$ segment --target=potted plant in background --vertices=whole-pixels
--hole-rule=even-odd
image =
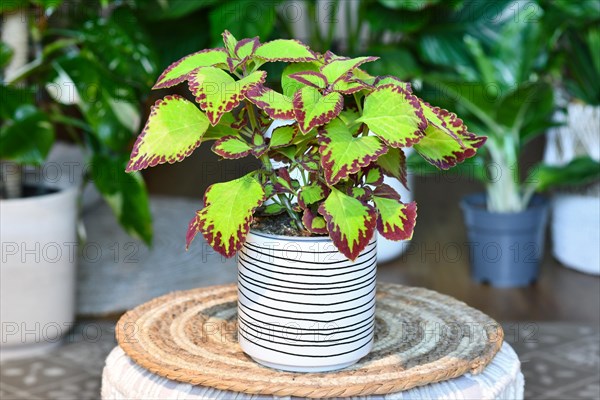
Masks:
[[[39,351],[60,342],[60,338],[73,325],[75,314],[75,284],[77,252],[76,222],[78,215],[77,187],[60,187],[45,177],[43,164],[58,134],[67,135],[85,149],[87,180],[91,179],[110,205],[124,229],[148,242],[152,239],[152,228],[145,185],[139,174],[130,175],[123,172],[133,131],[138,129],[135,123],[139,101],[154,73],[153,61],[145,46],[123,46],[139,39],[140,32],[132,33],[119,25],[126,22],[130,27],[133,20],[115,11],[108,17],[86,14],[87,23],[76,32],[65,27],[59,32],[48,24],[50,17],[63,18],[64,14],[56,12],[60,2],[36,0],[30,4],[25,2],[2,3],[3,28],[2,33],[2,65],[6,66],[0,91],[1,102],[0,151],[2,178],[1,220],[0,224],[2,245],[1,278],[2,358]],[[30,40],[33,44],[35,58],[29,62]],[[70,173],[59,165],[58,175]]]
[[[405,179],[404,149],[412,146],[430,162],[448,168],[474,155],[486,140],[469,132],[457,115],[427,104],[413,94],[410,85],[391,76],[371,76],[359,67],[377,59],[373,57],[345,58],[329,52],[318,54],[296,40],[276,40],[260,44],[258,38],[237,40],[227,31],[223,32],[224,48],[208,49],[190,55],[172,64],[159,78],[154,88],[160,89],[186,82],[198,105],[180,96],[169,96],[157,101],[143,130],[135,144],[126,171],[136,171],[159,164],[181,161],[205,141],[213,141],[212,150],[226,160],[252,156],[260,162],[261,168],[235,180],[211,185],[204,194],[204,207],[191,219],[186,236],[188,247],[199,231],[213,248],[228,258],[238,254],[238,336],[242,349],[260,363],[280,369],[296,371],[327,371],[350,365],[369,352],[373,341],[376,268],[376,233],[395,241],[411,238],[416,218],[416,203],[403,203],[397,193],[382,181],[384,174]],[[283,94],[265,86],[266,72],[260,68],[270,62],[287,62],[280,79]],[[266,133],[274,120],[294,120],[294,124],[274,128],[269,138]],[[273,169],[272,160],[283,162],[287,166]]]

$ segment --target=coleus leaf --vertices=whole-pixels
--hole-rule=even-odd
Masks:
[[[298,124],[294,124],[290,125],[281,126],[273,130],[270,141],[270,147],[274,149],[290,145],[298,133]]]
[[[258,36],[253,38],[243,39],[237,42],[235,46],[235,53],[238,59],[242,60],[253,55],[260,44]]]
[[[407,92],[412,93],[412,88],[410,82],[405,82],[394,76],[390,75],[384,76],[379,76],[375,79],[374,84],[375,87],[379,87],[391,84],[396,85],[400,87]]]
[[[202,67],[193,72],[189,76],[189,89],[196,97],[196,101],[205,112],[212,125],[216,125],[219,121],[222,115],[232,110],[239,104],[249,90],[256,85],[264,83],[266,76],[266,71],[257,71],[237,81],[226,72],[220,69],[212,67]]]
[[[318,181],[313,183],[302,187],[299,193],[298,198],[298,204],[302,209],[306,209],[309,205],[314,204],[320,201],[325,198],[330,191],[328,187]]]
[[[250,154],[252,148],[247,142],[240,138],[235,136],[225,136],[214,143],[212,147],[212,151],[218,155],[226,159],[237,159],[245,157]]]
[[[303,84],[316,88],[325,88],[328,84],[326,77],[322,74],[318,72],[312,71],[302,71],[289,75],[289,78],[293,79]]]
[[[263,203],[265,193],[263,187],[250,173],[249,174],[241,178],[228,182],[212,184],[207,190],[204,196],[204,208],[198,211],[192,220],[190,221],[186,238],[187,248],[190,245],[197,233],[201,232],[211,247],[226,257],[232,257],[242,246],[246,239],[253,216],[254,210]]]
[[[436,108],[428,108],[437,118],[431,117],[436,123],[430,121],[425,131],[425,135],[420,142],[414,145],[414,149],[427,161],[441,169],[448,169],[475,155],[477,150],[484,144],[487,138],[468,132],[466,125],[454,114],[442,109]]]
[[[236,38],[227,30],[225,30],[222,34],[223,41],[228,54],[232,57],[235,56],[236,52],[235,53],[236,46],[238,42]]]
[[[367,62],[377,61],[378,57],[357,57],[359,58],[350,59],[340,58],[332,60],[320,68],[320,72],[325,76],[327,80],[330,84],[335,83],[338,79],[343,78],[350,72],[354,69]]]
[[[294,118],[294,110],[293,108],[292,99],[269,88],[262,85],[256,85],[249,90],[246,94],[246,98],[266,113],[271,119],[281,119],[288,120]]]
[[[262,215],[269,216],[277,215],[282,213],[285,211],[285,207],[280,204],[276,203],[271,203],[264,207],[260,212]]]
[[[415,202],[411,202],[407,204],[403,203],[398,199],[377,196],[377,190],[374,195],[373,200],[378,211],[377,225],[377,229],[380,234],[387,239],[396,241],[412,239],[417,213],[417,206]]]
[[[206,115],[191,102],[177,95],[172,95],[157,101],[152,108],[145,126],[135,142],[126,171],[128,172],[142,169],[159,164],[179,162],[188,156],[200,145],[203,135],[209,126],[209,121]]]
[[[269,145],[261,133],[257,131],[253,134],[251,139],[252,143],[251,153],[257,158],[259,158],[268,151]]]
[[[349,195],[359,200],[364,203],[370,200],[372,195],[372,191],[369,187],[365,186],[366,187],[352,187],[347,191],[348,195]]]
[[[299,72],[313,71],[313,72],[319,73],[319,67],[316,62],[304,62],[302,63],[291,63],[286,66],[283,71],[281,77],[281,84],[284,96],[293,97],[296,92],[305,85],[296,80],[289,76]]]
[[[266,61],[303,62],[313,61],[317,60],[315,53],[307,46],[299,41],[291,39],[277,39],[260,45],[254,54],[257,57]]]
[[[352,260],[356,259],[361,252],[366,247],[373,236],[377,218],[377,212],[373,207],[345,194],[333,187],[331,192],[327,198],[319,207],[319,213],[325,217],[330,238],[341,253]]]
[[[375,165],[371,164],[366,170],[364,174],[365,178],[365,183],[368,184],[372,185],[377,186],[382,184],[384,179],[382,170],[380,166]]]
[[[232,126],[235,122],[234,116],[230,113],[225,113],[222,117],[218,124],[214,126],[210,125],[205,133],[202,138],[202,141],[205,142],[211,140],[217,140],[225,136],[234,136],[240,138],[239,129]]]
[[[372,86],[358,79],[352,80],[338,80],[333,86],[332,90],[341,93],[345,95],[349,95],[358,92],[362,90],[369,90],[374,88]]]
[[[318,89],[306,86],[297,91],[294,96],[293,101],[295,118],[299,125],[300,129],[303,133],[307,133],[315,127],[326,124],[337,116],[341,111],[343,107],[343,95],[339,93],[333,92],[323,96]]]
[[[320,215],[316,215],[308,208],[303,211],[302,220],[303,224],[308,231],[313,234],[322,235],[326,235],[328,232],[327,228],[327,224],[324,218]]]
[[[323,167],[326,181],[330,185],[334,185],[351,174],[357,173],[387,151],[387,147],[382,143],[380,139],[374,136],[364,136],[354,137],[352,133],[340,118],[336,118],[319,130],[318,140],[320,145],[319,150],[321,154],[321,163]]]
[[[224,66],[227,64],[227,52],[222,48],[217,48],[215,49],[209,49],[200,51],[187,56],[171,64],[160,76],[152,89],[160,89],[174,86],[188,79],[188,75],[199,67]]]
[[[402,149],[394,148],[389,148],[387,153],[381,156],[377,160],[377,164],[382,170],[384,174],[397,179],[406,187],[407,185],[407,180],[406,157]]]
[[[387,145],[398,148],[403,147],[409,147],[420,141],[424,136],[422,131],[426,128],[427,122],[423,114],[423,110],[417,97],[409,93],[397,85],[390,84],[379,87],[365,98],[363,115],[356,121],[366,123],[371,131],[381,138]]]

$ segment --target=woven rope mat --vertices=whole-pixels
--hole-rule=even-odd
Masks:
[[[422,385],[458,377],[466,373],[480,373],[501,347],[503,336],[502,329],[496,322],[484,314],[452,298],[429,290],[390,284],[378,284],[375,342],[372,352],[352,367],[336,372],[310,374],[282,372],[260,366],[242,352],[237,342],[236,325],[237,290],[235,285],[217,286],[174,293],[157,298],[126,313],[117,324],[117,339],[122,349],[139,365],[156,374],[173,380],[225,390],[247,393],[320,398],[394,393]]]

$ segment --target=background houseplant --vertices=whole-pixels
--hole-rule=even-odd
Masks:
[[[147,46],[132,43],[145,41],[132,16],[123,9],[105,10],[106,18],[94,13],[104,9],[86,9],[81,21],[65,20],[66,15],[59,11],[60,1],[30,1],[2,3],[3,28],[2,63],[6,68],[0,88],[2,124],[0,128],[0,158],[2,162],[2,269],[2,327],[10,340],[3,344],[3,356],[7,355],[14,346],[55,343],[70,327],[74,321],[75,279],[75,263],[77,256],[76,220],[78,215],[77,189],[53,185],[46,177],[43,164],[57,136],[67,137],[81,145],[86,156],[86,165],[77,165],[74,169],[88,171],[83,184],[91,179],[112,208],[122,226],[130,233],[149,242],[153,233],[145,185],[139,174],[129,175],[123,172],[132,134],[140,120],[137,107],[153,77],[156,64],[152,51]],[[53,165],[62,181],[77,179],[73,171],[62,165]],[[27,329],[38,331],[37,335],[22,335]],[[52,324],[51,335],[44,334],[48,324]]]
[[[375,57],[345,58],[328,51],[322,56],[295,40],[275,40],[261,44],[258,38],[237,40],[227,30],[223,34],[224,47],[196,52],[172,64],[158,79],[154,89],[171,87],[186,81],[200,108],[183,97],[171,95],[157,101],[143,130],[135,143],[127,169],[133,171],[160,164],[181,161],[204,142],[215,140],[211,150],[225,159],[236,159],[252,155],[261,162],[261,168],[233,181],[213,184],[205,193],[204,206],[190,222],[187,235],[188,247],[199,231],[216,251],[230,258],[239,251],[239,331],[241,347],[259,362],[282,369],[305,371],[332,370],[352,364],[370,350],[374,331],[375,244],[371,242],[376,230],[384,237],[394,240],[411,238],[416,218],[416,203],[402,203],[398,194],[382,180],[386,174],[404,180],[406,175],[403,148],[412,147],[428,161],[441,168],[449,168],[473,155],[486,140],[471,133],[456,115],[425,103],[413,94],[410,85],[392,76],[371,76],[360,68],[363,64],[375,61]],[[301,337],[292,344],[266,337],[258,324],[266,320],[269,328],[305,321],[292,329]],[[265,63],[288,62],[281,76],[282,93],[265,86],[266,72],[260,69]],[[327,337],[342,334],[330,348],[327,358],[314,359],[324,349],[311,343],[331,341]],[[274,129],[269,137],[265,134],[273,121],[280,119],[297,121]],[[290,293],[285,301],[277,293],[283,281]],[[311,342],[301,336],[316,330],[323,331]],[[339,316],[330,322],[314,318],[320,314]],[[286,166],[274,170],[271,160],[283,162]],[[350,330],[339,330],[337,324],[319,327],[336,321]],[[318,303],[310,302],[314,295],[319,290]]]

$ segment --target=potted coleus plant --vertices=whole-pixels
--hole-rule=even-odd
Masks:
[[[329,52],[319,55],[297,40],[275,40],[261,44],[258,38],[236,40],[227,30],[223,35],[225,47],[200,51],[175,62],[159,78],[154,88],[166,88],[186,81],[198,105],[179,96],[169,96],[157,101],[133,149],[127,171],[135,171],[162,163],[181,161],[204,142],[214,140],[212,150],[226,160],[250,156],[259,160],[263,167],[233,181],[214,184],[204,194],[204,206],[191,220],[187,234],[187,246],[200,232],[211,247],[228,258],[238,254],[239,275],[238,336],[242,349],[258,362],[279,369],[297,371],[321,371],[337,369],[352,364],[369,352],[373,342],[376,268],[376,233],[396,241],[412,237],[417,211],[415,202],[404,203],[391,187],[382,183],[385,174],[405,180],[404,148],[412,146],[429,161],[447,168],[473,155],[486,139],[472,134],[455,114],[426,104],[412,93],[410,85],[390,76],[372,77],[359,67],[377,59],[373,57],[344,58]],[[282,94],[265,85],[266,72],[260,69],[267,62],[288,62],[281,76]],[[266,133],[274,120],[292,120],[290,125],[279,126],[267,137]],[[285,167],[273,168],[272,161],[282,162]]]

